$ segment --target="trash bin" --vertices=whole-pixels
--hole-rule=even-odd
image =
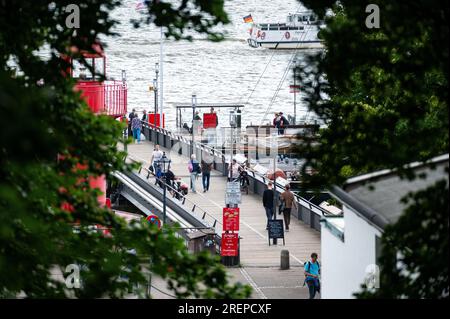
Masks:
[[[241,237],[238,237],[238,251],[237,256],[223,256],[221,257],[221,261],[223,265],[228,267],[239,266],[240,262],[240,241]]]

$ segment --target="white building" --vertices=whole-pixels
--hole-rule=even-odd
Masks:
[[[391,170],[385,170],[355,177],[350,179],[341,187],[332,187],[331,194],[342,204],[343,216],[333,217],[324,217],[321,222],[321,255],[322,267],[321,271],[322,283],[321,298],[326,299],[341,299],[354,298],[353,294],[361,290],[361,285],[366,281],[371,270],[376,269],[377,260],[381,252],[380,239],[386,225],[396,222],[405,208],[400,199],[409,193],[423,189],[437,181],[448,178],[449,156],[448,154],[433,158],[428,164],[418,163],[409,164],[415,172],[428,174],[425,179],[416,179],[412,181],[402,180]],[[374,186],[374,191],[368,188]]]

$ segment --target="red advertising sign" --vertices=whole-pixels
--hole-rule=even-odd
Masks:
[[[239,208],[223,208],[223,231],[239,231],[239,215],[240,211]]]
[[[160,114],[158,113],[159,114],[152,113],[148,113],[148,120],[149,124],[156,125],[154,126],[160,127]],[[165,115],[163,112],[162,120],[163,120],[162,126],[164,129],[165,125]]]
[[[215,113],[204,113],[203,116],[203,127],[206,128],[216,128],[217,126],[217,114]]]
[[[237,256],[238,254],[238,234],[236,233],[222,233],[221,248],[221,256]]]

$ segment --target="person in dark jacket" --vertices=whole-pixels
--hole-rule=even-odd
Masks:
[[[135,116],[136,116],[135,109],[132,109],[132,113],[131,111],[128,117],[128,137],[133,136],[132,125],[132,121]]]
[[[201,164],[202,180],[203,192],[209,191],[210,179],[210,175],[213,163],[211,163],[202,159]]]
[[[148,122],[148,115],[146,110],[144,110],[143,113],[142,120],[141,118],[142,122]]]
[[[265,209],[267,218],[267,224],[266,229],[268,229],[268,224],[270,219],[273,219],[275,215],[274,212],[274,192],[272,188],[273,184],[272,182],[269,182],[266,189],[263,194],[263,205]]]

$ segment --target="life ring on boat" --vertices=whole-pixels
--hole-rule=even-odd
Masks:
[[[288,39],[290,38],[290,33],[289,32],[285,32],[285,38]]]
[[[265,32],[262,32],[261,36],[261,40],[264,40],[265,38],[265,34],[266,36]]]

